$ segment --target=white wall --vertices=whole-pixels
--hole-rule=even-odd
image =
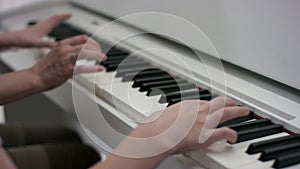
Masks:
[[[40,1],[50,1],[48,0],[0,0],[0,12],[2,12],[10,10],[17,7],[21,7],[25,5],[29,5],[28,4]]]

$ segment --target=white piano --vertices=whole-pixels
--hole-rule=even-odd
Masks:
[[[300,37],[299,2],[295,0],[282,1],[278,0],[226,1],[211,1],[207,0],[186,2],[176,0],[158,1],[134,0],[116,1],[77,0],[68,2],[63,1],[39,3],[1,14],[1,29],[6,30],[19,29],[54,14],[68,12],[73,14],[72,18],[51,32],[48,37],[57,40],[84,33],[92,36],[102,44],[103,51],[107,52],[108,60],[102,63],[108,71],[94,74],[80,74],[57,89],[43,93],[67,112],[72,113],[77,117],[76,128],[85,132],[85,136],[105,154],[115,147],[136,124],[153,113],[182,100],[193,99],[209,100],[216,96],[225,94],[243,105],[249,106],[252,111],[251,115],[221,124],[237,131],[239,135],[239,143],[231,144],[219,142],[204,150],[171,156],[157,168],[224,169],[248,168],[253,169],[286,168],[296,169],[300,168],[300,129],[300,99],[299,56],[298,47]],[[8,51],[1,54],[1,61],[15,71],[29,67],[45,54],[45,50],[27,49],[20,49],[16,51]],[[93,60],[80,60],[78,64],[88,65],[97,63]]]

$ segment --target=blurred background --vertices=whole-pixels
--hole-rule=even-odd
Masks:
[[[23,7],[21,6],[27,5],[31,3],[42,1],[52,1],[50,0],[0,0],[0,12],[2,12],[10,10],[14,8]]]

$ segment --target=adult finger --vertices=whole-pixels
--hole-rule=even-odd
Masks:
[[[101,62],[105,59],[105,55],[102,53],[98,51],[90,50],[84,50],[80,52],[80,59],[92,59],[97,60]]]
[[[215,129],[211,136],[209,138],[205,143],[206,146],[208,146],[218,141],[225,140],[226,140],[231,143],[235,143],[237,139],[237,135],[236,131],[233,130],[227,127],[223,127],[221,128]]]
[[[63,44],[68,44],[72,46],[81,45],[79,44],[84,44],[88,41],[89,37],[86,35],[79,35],[74,37],[73,37],[63,40],[58,43]]]
[[[56,27],[57,26],[62,22],[70,18],[71,16],[71,14],[67,13],[65,14],[63,14],[55,15],[46,20],[51,24],[52,27]]]
[[[87,43],[86,42],[83,48],[85,49],[92,50],[97,50],[101,51],[101,48],[93,44],[89,43],[89,40]]]
[[[87,73],[93,73],[103,71],[105,70],[105,67],[97,65],[93,66],[79,65],[81,66],[76,66],[74,70],[75,75],[76,74]]]
[[[242,116],[245,116],[249,114],[249,108],[245,107],[240,107],[236,106],[234,107],[225,107],[218,110],[217,111],[210,114],[209,115],[206,122],[205,127],[209,129],[212,129],[218,126],[219,124],[234,118]]]
[[[237,106],[237,102],[232,99],[231,99],[227,97],[218,97],[214,99],[207,103],[206,105],[208,109],[208,113],[211,113],[216,111],[224,107],[228,107]]]
[[[90,45],[82,44],[78,44],[80,45],[73,46],[73,51],[76,52],[82,52],[92,50],[100,51],[101,52],[98,48],[92,47]]]
[[[98,49],[90,49],[86,48],[86,46],[82,44],[78,45],[77,45],[73,47],[72,52],[75,52],[79,53],[79,59],[92,59],[100,61],[103,61],[107,59],[107,56],[104,54]]]
[[[214,115],[215,116],[221,116],[220,123],[222,123],[231,119],[243,116],[247,116],[250,113],[249,108],[245,107],[242,107],[237,106],[233,107],[225,107],[216,111],[217,112],[212,113],[212,119]]]
[[[209,101],[203,100],[186,100],[182,101],[176,104],[188,104],[186,105],[200,104],[201,105],[206,103]]]
[[[84,46],[84,44],[78,44],[80,45],[73,46],[71,50],[72,52],[76,52],[79,53],[83,50]]]
[[[74,46],[75,49],[73,50],[77,50],[79,53],[81,50],[84,51],[91,50],[98,51],[102,53],[102,51],[100,47],[98,46],[100,45],[95,45],[89,42],[91,41],[89,40],[88,39],[87,43],[81,44]]]
[[[202,105],[201,106],[206,104],[208,101],[202,100],[186,100],[179,102],[169,107],[175,107],[179,105],[182,106],[194,107],[198,107],[198,110],[200,111],[197,113],[202,113],[200,112],[201,110],[200,108],[199,110],[200,106],[198,105]]]
[[[106,61],[107,59],[107,57],[104,53],[103,60],[101,61]]]
[[[58,44],[56,42],[50,41],[42,41],[38,43],[34,46],[39,47],[48,47],[52,48],[56,46]]]
[[[90,38],[87,43],[87,46],[92,46],[96,48],[101,50],[100,44],[95,40],[92,38]]]

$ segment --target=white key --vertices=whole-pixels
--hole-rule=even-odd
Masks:
[[[115,72],[101,72],[97,73],[83,74],[77,77],[76,80],[87,88],[91,91],[95,90],[96,95],[101,98],[105,100],[121,112],[135,121],[140,121],[145,118],[150,116],[153,113],[162,110],[166,108],[167,104],[159,104],[158,101],[161,96],[152,96],[150,97],[146,96],[146,92],[140,93],[138,88],[132,88],[133,82],[122,82],[120,78],[115,78]]]
[[[94,90],[95,92],[95,84],[102,85],[111,84],[112,82],[117,83],[121,83],[121,79],[119,78],[115,78],[115,72],[106,72],[105,71],[101,72],[86,73],[78,75],[75,78],[78,82],[93,92]],[[95,65],[96,61],[92,60],[82,59],[83,60],[79,60],[76,62],[76,66],[85,65],[91,65],[89,66]]]
[[[161,96],[148,97],[145,92],[142,93],[138,91],[140,89],[138,88],[133,88],[131,87],[133,83],[133,82],[123,82],[119,83],[114,83],[106,85],[102,85],[102,86],[97,83],[96,92],[99,97],[101,97],[107,101],[121,112],[123,113],[135,121],[139,122],[143,119],[150,116],[153,113],[162,110],[166,108],[167,104],[159,104],[158,101],[160,97]]]
[[[264,162],[260,162],[260,161],[256,163],[252,163],[246,166],[244,166],[241,168],[246,169],[273,169],[273,167],[272,167],[275,161],[276,160],[272,160],[270,161]],[[300,168],[300,164],[296,165],[293,165],[289,167],[285,167],[284,169],[298,169]],[[239,168],[234,168],[236,169],[240,169],[241,167],[237,167]]]
[[[240,143],[231,145],[223,141],[214,144],[207,149],[202,151],[193,152],[189,154],[194,159],[209,168],[217,168],[224,169],[231,168],[229,169],[241,167],[242,168],[247,165],[253,163],[255,163],[258,167],[261,165],[265,165],[257,159],[259,158],[260,154],[248,155],[246,151],[248,147],[251,143],[267,140],[280,137],[287,135],[289,135],[286,133],[281,133],[277,134],[252,140],[245,142]]]
[[[92,92],[95,93],[96,88],[95,84],[99,85],[100,86],[111,84],[115,76],[115,73],[113,72],[99,72],[95,73],[88,73],[77,75],[74,79],[82,85],[88,89]],[[117,80],[118,79],[114,80],[114,83],[121,83],[121,79]]]
[[[82,65],[95,65],[96,61],[94,60],[82,59],[78,59],[76,62],[76,64],[77,66]]]
[[[263,162],[259,161],[247,164],[242,166],[242,169],[272,169],[272,166],[275,160],[270,160],[272,161]],[[240,166],[236,168],[231,168],[234,169],[241,169],[241,166]]]

